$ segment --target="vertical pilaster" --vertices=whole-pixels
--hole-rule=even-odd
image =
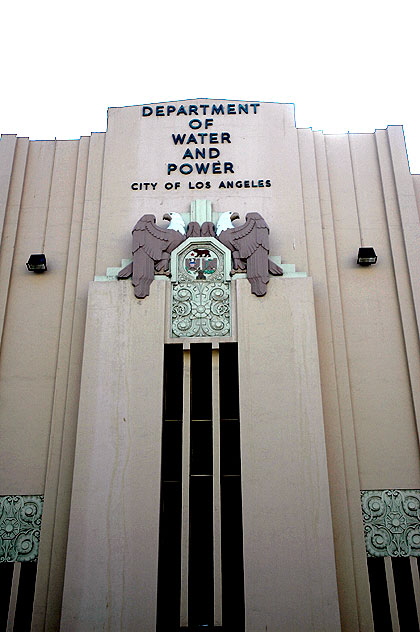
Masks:
[[[152,294],[147,301],[138,302],[133,295],[130,284],[114,282],[92,283],[88,307],[78,428],[61,626],[62,632],[88,632],[105,628],[123,632],[154,632],[156,624],[159,507],[160,495],[162,415],[164,316],[165,312],[165,281],[155,281]]]
[[[328,484],[312,285],[311,278],[271,280],[268,296],[260,299],[250,294],[247,280],[237,280],[238,304],[238,329],[243,515],[245,601],[246,631],[253,632],[268,629],[324,630],[335,631],[340,627]]]

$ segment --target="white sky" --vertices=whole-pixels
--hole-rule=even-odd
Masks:
[[[420,82],[418,74],[420,1],[356,0],[349,2],[322,0],[316,2],[263,0],[247,1],[178,0],[116,1],[111,3],[74,0],[66,5],[58,0],[23,1],[3,5],[0,42],[1,66],[0,131],[32,138],[75,138],[106,129],[107,107],[202,97],[296,103],[296,126],[322,129],[325,133],[368,132],[394,124],[403,124],[412,174],[420,172]]]

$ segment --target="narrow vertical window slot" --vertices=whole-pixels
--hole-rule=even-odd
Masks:
[[[239,395],[238,356],[237,343],[224,343],[219,345],[220,428],[220,463],[221,485],[221,540],[222,562],[222,611],[223,629],[234,629],[238,632],[244,629],[244,585],[242,507]]]
[[[212,477],[191,477],[190,484],[190,528],[189,551],[189,611],[188,620],[189,626],[213,626],[213,508]]]
[[[0,631],[6,630],[8,616],[12,585],[14,567],[14,563],[10,562],[5,562],[0,564],[0,585],[2,588],[0,594]]]
[[[182,515],[181,538],[181,597],[180,618],[181,630],[188,626],[188,583],[189,555],[189,514],[190,468],[189,464],[190,458],[190,404],[191,382],[191,355],[190,350],[184,350],[184,357],[183,380],[183,424],[182,450]]]
[[[183,397],[183,352],[182,345],[166,345],[164,356],[164,382],[163,405],[162,439],[161,476],[161,497],[159,543],[158,580],[157,609],[157,630],[163,632],[179,630],[180,612],[181,568],[181,522],[182,488],[181,480],[182,474],[182,425]]]
[[[418,562],[418,558],[414,556],[410,556],[409,561],[410,559],[411,574],[415,599],[417,612],[417,616],[420,623],[420,580],[417,563]]]
[[[210,344],[191,344],[191,389],[190,400],[191,404],[190,455],[189,520],[188,622],[189,626],[213,626],[214,596],[213,543],[213,463],[212,428],[212,350]]]
[[[393,628],[389,603],[387,583],[384,560],[383,558],[369,557],[367,559],[372,608],[375,632],[392,632]]]
[[[212,435],[212,419],[204,419],[202,420],[191,420],[190,448],[191,452],[190,463],[190,474],[193,476],[211,476],[213,473]]]
[[[392,564],[394,579],[400,629],[401,632],[411,632],[419,629],[419,625],[412,578],[410,561],[408,557],[401,557],[397,558],[392,558]]]
[[[219,350],[212,349],[212,388],[213,410],[213,552],[214,574],[214,630],[219,629],[222,624],[222,573],[221,550],[221,490],[220,467],[220,400],[219,377]]]
[[[191,405],[190,415],[192,420],[212,420],[212,366],[211,361],[212,351],[211,344],[191,344],[191,393],[190,397]]]
[[[37,570],[37,562],[24,562],[21,565],[15,615],[14,619],[13,632],[30,632],[31,628],[32,615],[35,589],[35,585]]]

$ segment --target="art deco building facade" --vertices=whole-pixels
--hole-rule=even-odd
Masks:
[[[0,140],[0,422],[0,516],[1,630],[142,632],[215,629],[225,632],[417,630],[420,617],[420,473],[419,450],[420,388],[419,320],[420,314],[420,177],[409,173],[402,128],[395,125],[371,134],[330,135],[295,127],[293,105],[201,99],[109,109],[108,131],[70,141],[34,141],[5,134]],[[229,211],[226,236],[236,234],[255,217],[262,222],[246,248],[232,247],[213,230]],[[151,252],[178,223],[186,228],[177,231],[177,245]],[[45,254],[47,271],[30,271],[25,264],[36,254]],[[140,277],[147,266],[157,273],[142,299]],[[284,272],[261,281],[261,265]],[[269,226],[270,260],[264,246]]]

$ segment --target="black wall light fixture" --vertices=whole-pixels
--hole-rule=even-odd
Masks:
[[[377,263],[377,255],[372,247],[361,247],[358,252],[357,263],[362,266],[368,266]]]
[[[41,273],[47,270],[47,267],[45,254],[31,254],[26,264],[28,270],[38,273]]]

